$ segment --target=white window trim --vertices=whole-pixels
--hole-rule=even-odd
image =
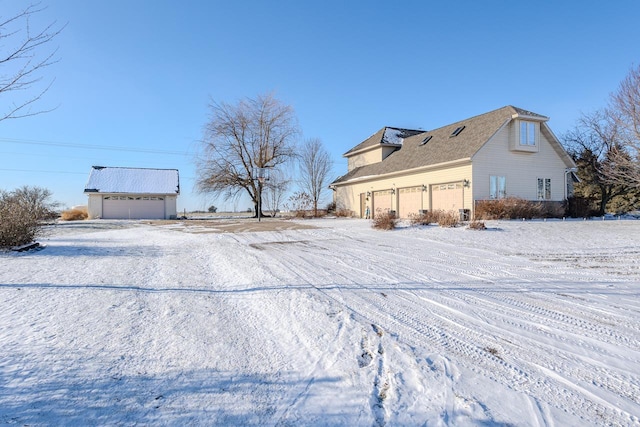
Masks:
[[[551,178],[537,178],[537,196],[538,200],[551,200],[552,196],[551,182]]]
[[[537,123],[529,121],[521,121],[520,123],[519,142],[520,146],[531,147],[536,147],[537,145],[538,134]]]

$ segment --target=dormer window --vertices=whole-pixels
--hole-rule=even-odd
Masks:
[[[520,122],[520,145],[525,146],[536,146],[536,123],[525,121]]]

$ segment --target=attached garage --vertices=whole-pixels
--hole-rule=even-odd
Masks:
[[[441,210],[458,212],[458,210],[463,208],[463,199],[464,195],[462,183],[449,183],[445,184],[437,184],[431,186],[431,202],[432,210]]]
[[[89,196],[88,209],[90,218],[117,219],[169,219],[177,217],[177,197],[179,193],[179,180],[178,171],[174,169],[154,169],[105,167],[93,166],[84,192]]]
[[[423,195],[422,186],[417,187],[401,188],[398,191],[398,216],[401,218],[407,218],[413,214],[418,214],[423,208]]]

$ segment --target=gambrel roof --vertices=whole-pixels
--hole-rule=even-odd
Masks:
[[[164,194],[179,194],[179,174],[177,169],[160,169],[138,168],[114,167],[93,166],[83,192],[89,193]]]
[[[557,152],[569,167],[573,162],[561,146],[559,142],[545,123],[548,117],[512,106],[506,106],[499,109],[463,120],[430,131],[411,131],[415,133],[404,138],[401,147],[379,162],[362,166],[354,169],[336,180],[332,184],[344,183],[348,181],[367,178],[462,160],[469,160],[507,123],[516,118],[541,122],[541,129],[548,137]],[[366,140],[347,152],[344,156],[348,157],[364,149],[381,144],[381,134],[388,128],[384,128]]]

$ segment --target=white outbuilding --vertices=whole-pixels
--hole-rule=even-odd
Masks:
[[[180,191],[179,180],[179,174],[177,169],[159,169],[93,166],[83,192],[88,195],[88,213],[90,219],[175,219],[177,215],[177,197]]]

